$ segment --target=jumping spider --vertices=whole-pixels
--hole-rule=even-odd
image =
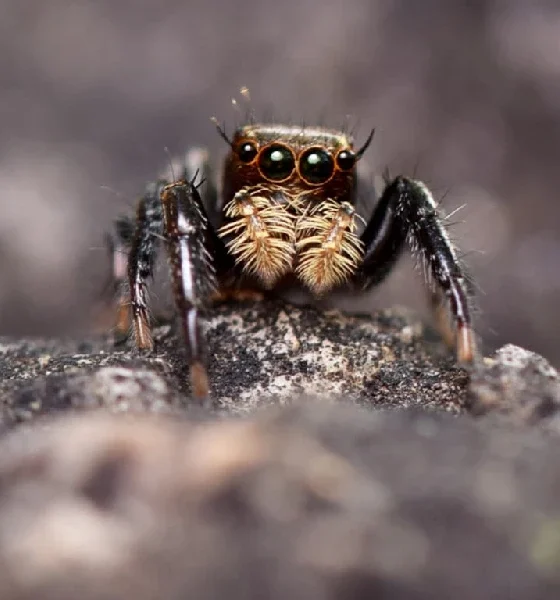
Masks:
[[[445,337],[455,345],[458,363],[472,363],[476,354],[467,281],[431,193],[422,182],[402,176],[385,180],[385,186],[367,223],[356,211],[358,175],[356,167],[372,140],[373,130],[361,148],[355,150],[352,137],[340,131],[319,128],[249,123],[237,129],[231,139],[218,124],[218,132],[230,147],[224,164],[221,195],[209,178],[203,186],[195,184],[197,174],[203,179],[210,176],[208,159],[202,151],[188,153],[177,179],[161,179],[149,185],[138,204],[136,219],[119,218],[113,250],[114,277],[121,290],[116,328],[119,334],[127,333],[131,319],[137,348],[152,349],[147,292],[159,240],[163,240],[168,254],[174,297],[179,316],[189,365],[192,395],[202,400],[209,397],[209,385],[205,363],[205,345],[201,325],[201,312],[215,299],[241,295],[248,290],[274,290],[297,282],[318,297],[341,285],[364,291],[384,280],[406,244],[424,260],[434,285],[434,293],[449,309],[455,327],[441,327]],[[363,231],[358,235],[359,220],[364,224]]]

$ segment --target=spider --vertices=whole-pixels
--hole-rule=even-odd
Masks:
[[[224,164],[220,195],[213,184],[207,154],[201,151],[187,152],[178,178],[164,178],[150,184],[138,203],[135,221],[125,217],[117,219],[113,255],[113,275],[120,290],[116,327],[117,334],[126,334],[132,324],[136,346],[140,349],[153,348],[147,293],[160,240],[166,246],[175,303],[179,316],[190,371],[191,395],[205,401],[210,397],[201,314],[214,300],[240,296],[251,291],[275,291],[287,285],[302,285],[318,298],[343,285],[362,292],[381,282],[391,270],[405,246],[422,257],[433,285],[434,305],[442,309],[448,324],[440,327],[445,338],[455,346],[458,363],[472,363],[477,353],[471,320],[469,284],[431,192],[422,182],[405,176],[385,177],[384,187],[367,222],[357,211],[358,164],[373,139],[373,129],[363,145],[356,149],[352,137],[345,132],[316,127],[250,123],[237,128],[231,139],[215,120],[219,134],[229,147]],[[196,182],[198,176],[204,178],[204,184]]]

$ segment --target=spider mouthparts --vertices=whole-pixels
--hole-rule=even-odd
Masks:
[[[271,201],[267,190],[259,187],[242,189],[225,208],[225,214],[231,220],[220,228],[219,235],[223,237],[232,236],[225,244],[237,261],[242,264],[244,270],[258,278],[268,290],[285,274],[291,270],[295,248],[294,216],[283,206],[278,206]]]
[[[345,282],[356,269],[363,254],[363,246],[356,234],[355,209],[346,203],[340,204],[331,200],[326,200],[315,206],[310,216],[303,216],[298,223],[298,239],[296,246],[298,253],[297,275],[316,297],[320,297],[332,288]]]

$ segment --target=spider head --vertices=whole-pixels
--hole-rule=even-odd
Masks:
[[[357,163],[370,142],[373,132],[361,149],[354,151],[352,139],[342,132],[319,128],[278,125],[249,124],[238,129],[231,141],[220,128],[220,133],[231,147],[225,162],[223,185],[223,224],[218,234],[226,240],[226,246],[244,270],[259,279],[265,288],[271,288],[285,275],[293,273],[318,296],[347,278],[356,267],[361,257],[361,246],[356,234],[355,212],[352,207],[356,195]]]
[[[327,198],[335,198],[339,201],[353,202],[356,185],[356,164],[371,141],[371,135],[363,147],[355,152],[352,139],[345,133],[327,129],[296,126],[252,124],[238,128],[231,141],[221,132],[231,147],[225,162],[224,175],[224,202],[230,201],[237,192],[244,188],[256,187],[269,189],[272,196],[290,201],[295,199],[320,200]]]

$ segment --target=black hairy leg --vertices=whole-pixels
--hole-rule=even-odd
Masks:
[[[459,363],[471,363],[476,356],[476,345],[472,328],[469,292],[467,278],[445,229],[432,194],[422,182],[400,176],[388,182],[361,237],[365,249],[363,261],[353,278],[355,283],[364,289],[368,289],[383,280],[399,257],[406,242],[414,255],[418,255],[426,266],[427,279],[435,286],[433,305],[436,313],[436,320],[445,340],[454,342]],[[455,325],[453,334],[445,330],[444,305],[440,299],[445,299]]]
[[[212,181],[202,179],[196,186],[193,180],[210,174],[206,153],[194,149],[186,154],[180,162],[170,164],[170,172],[166,177],[148,185],[138,203],[135,218],[121,217],[115,222],[115,235],[109,238],[109,247],[112,259],[112,287],[117,298],[116,341],[127,335],[132,324],[136,346],[140,349],[149,350],[153,349],[148,292],[159,247],[163,240],[168,257],[174,300],[179,317],[191,377],[192,395],[200,400],[209,396],[209,388],[205,365],[206,359],[201,323],[202,311],[215,295],[216,285],[215,262],[224,280],[232,269],[233,263],[222,241],[208,222],[206,205],[210,212],[215,209],[217,194]],[[175,182],[175,172],[180,176]]]
[[[148,186],[144,195],[138,203],[136,218],[136,227],[130,245],[128,257],[128,291],[135,341],[138,348],[143,349],[153,349],[153,343],[150,328],[150,320],[148,298],[148,281],[152,278],[159,241],[163,236],[163,213],[159,195],[165,184],[162,180]]]
[[[206,351],[201,324],[201,314],[217,287],[214,263],[215,250],[220,242],[209,225],[201,198],[196,187],[192,182],[184,180],[165,186],[161,192],[161,204],[163,212],[165,245],[167,250],[174,297],[178,313],[187,356],[186,360],[190,370],[192,394],[196,399],[205,400],[209,395],[209,384],[206,369]]]
[[[109,252],[111,263],[111,278],[109,285],[112,300],[116,300],[117,308],[117,313],[115,325],[115,339],[120,340],[127,336],[131,325],[130,310],[130,296],[128,292],[127,274],[128,270],[128,257],[134,233],[135,225],[133,218],[121,216],[114,221],[114,235],[106,235],[106,244]]]
[[[112,269],[111,289],[117,304],[117,312],[115,326],[115,335],[117,342],[127,337],[132,323],[134,327],[135,340],[139,348],[151,348],[151,337],[149,333],[148,320],[147,281],[152,275],[158,241],[162,236],[162,216],[159,198],[159,191],[165,182],[149,183],[144,194],[137,205],[136,218],[121,216],[116,219],[114,225],[114,234],[106,238],[111,259]]]

